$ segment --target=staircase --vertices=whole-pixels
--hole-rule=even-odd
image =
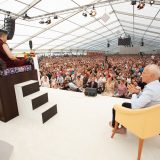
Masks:
[[[57,105],[50,102],[49,102],[48,98],[48,94],[49,93],[40,91],[39,84],[39,82],[34,80],[32,80],[18,84],[15,85],[15,90],[17,102],[19,114],[20,115],[27,118],[38,122],[42,124],[46,122],[51,118],[57,113]]]

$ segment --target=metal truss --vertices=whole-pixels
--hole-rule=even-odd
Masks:
[[[87,35],[93,32],[94,31],[91,31],[87,33],[81,35],[80,37],[84,37],[85,39],[85,35]],[[63,45],[68,43],[69,42],[65,42],[63,43],[62,43],[54,47],[55,48],[56,47],[63,46]],[[79,42],[77,42],[71,45],[72,46],[73,46],[82,42],[84,41],[82,40]],[[91,41],[94,39],[91,39],[96,37],[94,36],[89,37],[91,38],[87,38],[87,40],[91,40]],[[108,26],[112,24],[116,23],[116,21],[114,21],[108,24],[106,25]],[[99,29],[94,30],[95,32],[105,27],[102,27],[104,26],[97,28]],[[111,31],[106,31],[102,33],[101,34],[110,32]],[[73,41],[77,39],[78,38],[74,38],[74,39],[71,40]],[[117,26],[113,28],[112,29],[112,30],[117,28]],[[49,49],[51,50],[54,48]],[[100,37],[99,39],[101,39]],[[73,35],[74,35],[74,34],[73,33]],[[107,38],[106,39],[107,41]],[[98,40],[98,39],[97,38],[97,40]]]
[[[46,28],[45,28],[40,31],[36,33],[30,37],[21,42],[13,47],[13,49],[17,48],[19,46],[24,43],[37,36],[48,30],[61,23],[73,16],[79,13],[80,12],[82,11],[80,9],[79,11],[73,14],[68,16],[65,18],[61,20],[56,23],[52,24]]]

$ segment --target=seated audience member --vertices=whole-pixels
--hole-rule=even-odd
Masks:
[[[69,82],[68,85],[70,90],[78,92],[82,92],[73,82]]]
[[[125,80],[121,79],[119,84],[118,85],[118,97],[123,98],[125,98],[127,95],[127,91],[128,93],[127,88],[125,82]]]
[[[137,82],[138,86],[142,89],[140,90],[143,90],[146,84],[145,82],[142,82],[142,78],[141,77],[137,77]]]
[[[98,85],[96,81],[95,82],[95,77],[94,76],[90,79],[90,83],[89,81],[86,86],[90,88],[94,88],[98,89]]]
[[[139,87],[137,81],[136,82],[136,77],[135,77],[131,79],[131,85],[135,87],[136,89],[140,91],[141,89],[140,85]],[[132,93],[130,92],[129,91],[127,97],[130,97],[131,99]]]
[[[88,81],[88,77],[86,73],[83,78],[83,88],[86,88],[86,85]]]
[[[45,74],[41,79],[41,86],[44,87],[48,87],[49,88],[50,87],[49,80],[48,76]]]
[[[62,86],[62,85],[64,81],[64,79],[62,75],[60,74],[58,74],[57,78],[57,82],[58,86]]]
[[[0,29],[0,57],[4,62],[5,63],[7,68],[12,67],[16,67],[25,65],[30,63],[30,62],[26,60],[28,59],[24,59],[20,60],[15,57],[11,52],[7,43],[6,44],[7,40],[7,33],[8,35],[7,31],[3,30]]]
[[[57,88],[57,83],[56,76],[52,75],[50,82],[51,80],[51,88]]]
[[[75,83],[78,88],[81,89],[83,88],[83,82],[81,78],[79,77],[81,76],[78,76]]]
[[[146,83],[147,84],[144,88],[142,92],[133,85],[132,84],[128,86],[128,89],[130,93],[132,93],[131,103],[123,103],[122,106],[127,108],[134,109],[138,109],[152,106],[153,105],[160,104],[160,84],[159,80],[160,76],[160,70],[159,66],[158,66],[154,64],[150,64],[145,67],[143,72],[142,75],[142,81]],[[114,108],[113,110],[113,117],[112,122],[109,123],[111,127],[114,127],[115,123],[115,116],[116,114]],[[117,133],[124,134],[126,133],[126,128],[122,126],[122,127],[117,130]]]
[[[115,82],[114,89],[114,95],[117,95],[118,91],[118,85],[117,80],[125,79],[127,82],[127,87],[130,83],[131,85],[131,78],[132,80],[132,84],[136,86],[139,88],[143,89],[144,84],[142,83],[140,78],[144,68],[147,64],[149,64],[153,63],[151,57],[151,55],[146,55],[142,58],[138,55],[108,55],[107,57],[108,61],[104,65],[105,56],[101,56],[93,55],[95,56],[84,55],[76,56],[73,55],[69,56],[43,56],[39,57],[40,70],[42,74],[44,73],[49,74],[47,73],[51,73],[54,75],[62,75],[60,76],[61,78],[57,81],[62,82],[65,80],[69,81],[75,84],[76,83],[76,79],[79,75],[81,77],[80,78],[83,82],[83,90],[90,81],[92,76],[99,77],[95,80],[98,84],[98,89],[100,85],[101,87],[102,78],[103,80],[103,85],[104,83],[103,89],[104,91],[106,80],[106,78],[113,77]],[[156,64],[160,66],[160,55],[156,54],[155,53],[155,58],[158,62]],[[60,84],[56,87],[60,89],[62,83],[58,83]]]
[[[67,73],[65,79],[65,80],[70,81],[71,81],[71,75],[70,77],[69,73]]]
[[[49,79],[49,82],[51,80],[52,76],[51,72],[49,71],[47,75]]]
[[[105,89],[103,95],[108,96],[114,96],[115,87],[115,83],[113,79],[113,77],[109,77],[107,80],[107,81],[105,85]]]
[[[68,86],[69,82],[66,80],[65,79],[60,89],[65,90],[69,90],[69,84]]]

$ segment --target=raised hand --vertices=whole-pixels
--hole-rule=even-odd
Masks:
[[[128,86],[128,91],[131,93],[135,93],[137,94],[141,91],[135,87],[135,86],[131,84]]]

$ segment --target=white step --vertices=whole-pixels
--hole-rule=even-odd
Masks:
[[[47,110],[54,105],[52,101],[52,103],[50,102],[48,102],[46,103],[40,107],[34,110],[34,113],[38,114],[36,113],[41,114]]]
[[[24,96],[24,100],[31,100],[36,98],[48,92],[43,91],[39,91],[37,92],[36,92],[32,94],[25,97]]]
[[[30,80],[22,83],[20,83],[15,85],[15,86],[20,87],[21,87],[34,83],[39,81],[34,80]]]
[[[57,113],[57,107],[52,107],[55,105],[52,103],[48,102],[48,98],[48,93],[44,91],[38,91],[27,96],[23,97],[22,87],[26,85],[28,85],[36,82],[38,81],[32,80],[25,82],[15,85],[15,90],[17,102],[18,107],[19,115],[27,119],[31,119],[31,123],[33,120],[41,124],[44,122],[45,122]],[[47,95],[44,96],[42,100],[41,97],[43,94],[47,94]],[[39,97],[40,97],[40,99],[35,99]],[[34,111],[33,109],[34,107]],[[44,103],[46,104],[43,104]],[[41,105],[42,104],[44,105]],[[42,106],[39,106],[40,105]]]
[[[34,110],[32,114],[34,115],[30,116],[31,119],[39,123],[40,124],[44,123],[43,122],[43,119],[42,114],[51,108],[55,105],[57,105],[50,102],[49,102],[47,103],[46,103],[40,107],[35,110]],[[49,120],[51,117],[48,119]]]

